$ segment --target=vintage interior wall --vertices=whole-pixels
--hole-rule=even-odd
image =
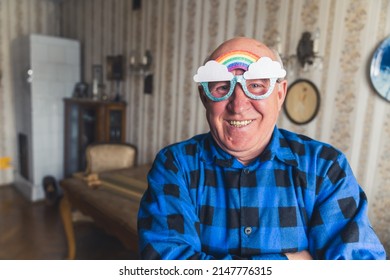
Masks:
[[[11,48],[13,42],[18,38],[33,33],[55,36],[59,36],[59,24],[60,22],[58,1],[50,0],[0,0],[0,185],[10,183],[14,181],[14,171],[18,168],[17,159],[18,155],[17,150],[17,134],[15,130],[15,118],[22,117],[14,110],[15,94],[13,70],[14,63],[11,59],[12,55]],[[22,73],[20,73],[20,79],[22,79]],[[29,120],[20,120],[23,122]]]
[[[208,52],[225,39],[235,36],[251,36],[272,45],[279,34],[282,41],[282,52],[286,55],[293,54],[302,31],[314,31],[318,26],[321,30],[320,53],[324,58],[324,70],[300,74],[316,83],[321,95],[321,105],[318,116],[306,126],[292,125],[283,112],[278,125],[330,143],[345,152],[359,181],[366,192],[370,203],[370,215],[375,229],[390,253],[390,216],[386,210],[390,207],[390,104],[375,94],[368,77],[368,69],[374,50],[383,39],[390,35],[390,0],[229,0],[141,0],[141,9],[133,10],[131,0],[0,0],[0,185],[13,181],[13,161],[17,156],[15,121],[19,113],[14,111],[10,47],[12,41],[19,36],[34,33],[67,37],[80,40],[82,48],[84,82],[90,83],[92,64],[101,64],[105,67],[105,59],[107,55],[123,54],[128,59],[131,51],[143,52],[148,49],[153,55],[152,71],[154,75],[153,95],[143,94],[144,85],[142,76],[128,73],[120,88],[128,105],[127,140],[139,146],[139,163],[153,160],[155,153],[165,145],[187,138],[196,133],[207,131],[207,125],[192,76]],[[107,92],[113,92],[113,85],[106,81]],[[288,81],[293,82],[296,77]]]
[[[84,82],[91,83],[91,68],[93,64],[102,64],[105,70],[105,59],[107,55],[124,55],[129,65],[130,52],[135,51],[142,53],[149,49],[153,56],[152,70],[154,75],[153,94],[147,95],[143,93],[144,85],[142,76],[127,72],[121,87],[124,98],[128,103],[128,140],[139,147],[139,162],[151,161],[158,150],[166,145],[208,130],[202,106],[197,95],[196,86],[192,81],[192,76],[209,51],[224,40],[236,36],[251,36],[273,46],[276,42],[276,37],[281,36],[283,55],[293,55],[302,32],[320,28],[320,53],[324,59],[323,70],[303,73],[299,77],[310,79],[320,90],[321,106],[317,117],[307,125],[300,126],[292,124],[282,111],[279,126],[331,143],[345,152],[359,181],[367,193],[370,203],[370,212],[375,228],[388,249],[390,248],[390,216],[386,211],[390,206],[390,103],[382,99],[374,92],[368,77],[368,69],[373,52],[380,42],[390,34],[390,0],[348,0],[343,1],[331,0],[142,0],[140,9],[133,10],[132,1],[122,0],[63,0],[62,21],[62,36],[78,39],[83,43]],[[113,85],[106,81],[107,93],[112,92]]]

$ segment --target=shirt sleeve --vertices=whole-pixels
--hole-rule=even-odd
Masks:
[[[316,259],[326,259],[331,260],[346,259],[350,260],[355,259],[386,259],[386,254],[384,249],[373,229],[369,221],[367,214],[367,197],[357,182],[347,161],[344,155],[340,154],[337,158],[328,165],[325,172],[326,176],[318,179],[321,183],[317,185],[317,196],[309,227],[309,235],[310,253]]]
[[[200,224],[195,204],[192,200],[189,191],[189,182],[188,177],[190,172],[183,172],[181,167],[169,150],[163,150],[158,154],[151,170],[148,175],[148,180],[149,186],[141,201],[138,216],[138,230],[140,253],[142,259],[197,259],[201,260],[214,259],[222,259],[226,260],[235,259],[243,259],[236,255],[212,256],[202,252],[202,245],[199,236]],[[280,254],[266,254],[264,255],[251,257],[251,259],[266,259],[270,260],[287,259],[286,255]]]

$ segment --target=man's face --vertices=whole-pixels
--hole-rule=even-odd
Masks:
[[[268,98],[260,100],[255,100],[246,96],[242,88],[241,84],[237,83],[231,96],[226,100],[215,102],[207,98],[202,88],[199,88],[201,98],[206,110],[207,119],[213,136],[220,147],[235,157],[244,164],[248,163],[262,152],[270,140],[275,125],[286,94],[286,80],[276,84],[274,90]],[[244,71],[239,69],[231,71],[235,75],[242,75]],[[269,51],[263,55],[271,56]]]

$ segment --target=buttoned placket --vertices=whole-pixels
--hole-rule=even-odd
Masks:
[[[241,239],[242,247],[250,247],[249,244],[250,244],[251,236],[253,231],[253,227],[251,225],[245,224],[244,223],[245,219],[244,214],[245,216],[244,211],[242,211],[243,206],[247,205],[246,201],[243,201],[247,198],[243,195],[242,190],[243,182],[247,181],[246,178],[251,172],[249,168],[245,168],[241,171],[239,183],[241,211],[241,217],[240,217],[243,234],[241,235],[242,237]]]

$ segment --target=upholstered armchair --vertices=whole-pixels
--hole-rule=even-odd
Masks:
[[[102,144],[92,144],[87,147],[85,156],[87,164],[85,172],[76,173],[73,177],[62,180],[60,184],[64,190],[64,194],[60,204],[61,213],[68,244],[68,259],[74,259],[76,254],[76,246],[73,226],[73,222],[85,221],[92,221],[123,241],[128,246],[136,248],[137,244],[133,244],[136,239],[129,237],[132,234],[136,235],[136,216],[139,202],[135,203],[130,199],[116,193],[110,192],[99,186],[101,185],[99,176],[103,172],[114,170],[125,169],[136,165],[137,148],[131,144],[107,143]]]
[[[132,167],[136,165],[136,157],[137,151],[136,147],[130,144],[114,143],[103,143],[101,144],[92,144],[87,147],[86,152],[86,159],[87,165],[86,170],[86,174],[98,173],[100,172]]]

